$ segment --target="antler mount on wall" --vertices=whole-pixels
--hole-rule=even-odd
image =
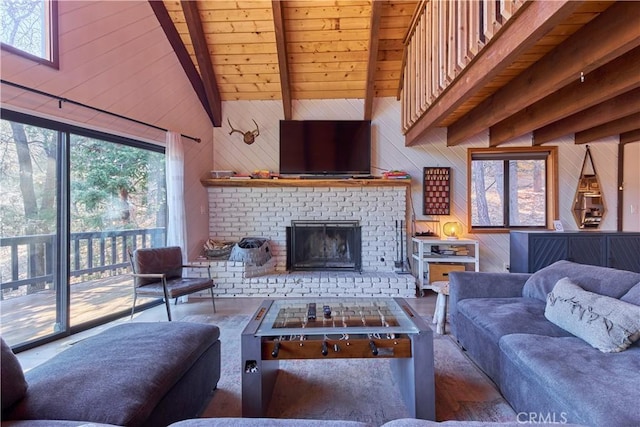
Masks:
[[[231,132],[229,132],[229,136],[235,132],[241,133],[243,136],[243,140],[245,144],[250,145],[254,143],[257,136],[259,136],[259,128],[257,123],[252,118],[252,120],[256,126],[255,130],[243,132],[243,131],[236,129],[234,129],[230,122],[228,118],[228,122],[231,129]]]

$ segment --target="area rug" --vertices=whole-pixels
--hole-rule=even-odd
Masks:
[[[330,359],[326,360],[284,360],[280,362],[280,368],[273,396],[266,416],[274,418],[333,419],[361,421],[379,425],[394,419],[411,417],[401,398],[398,386],[393,379],[389,359]],[[516,421],[516,414],[502,397],[496,387],[469,359],[449,335],[434,334],[436,397],[436,420]],[[221,378],[211,401],[202,414],[203,417],[241,417],[241,374],[240,335],[248,320],[246,315],[216,316],[192,315],[179,320],[217,324],[221,331],[222,365]]]

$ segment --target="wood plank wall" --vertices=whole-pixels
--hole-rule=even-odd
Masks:
[[[412,175],[411,200],[413,210],[418,221],[435,218],[422,216],[422,169],[427,166],[452,167],[452,216],[440,216],[441,223],[454,219],[462,224],[467,231],[466,164],[467,147],[488,147],[488,132],[469,141],[461,146],[447,147],[445,129],[437,129],[427,135],[413,147],[405,147],[400,122],[401,103],[393,98],[376,98],[373,110],[373,137],[372,172],[377,175],[381,174],[381,169],[404,169]],[[228,135],[228,126],[215,129],[214,169],[248,172],[258,169],[278,170],[279,154],[279,120],[283,118],[281,103],[277,101],[223,101],[223,117],[230,117],[233,124],[244,127],[253,126],[252,117],[260,126],[261,134],[253,145],[245,145],[238,134]],[[573,137],[564,137],[551,144],[559,146],[560,166],[560,184],[559,189],[561,218],[566,230],[577,230],[571,211],[571,204],[576,190],[585,147],[573,145]],[[617,191],[615,165],[617,161],[617,140],[607,139],[590,145],[594,160],[602,181],[608,212],[604,219],[603,229],[616,230],[615,214]],[[336,99],[295,101],[293,107],[294,119],[361,119],[363,109],[361,100]],[[478,234],[466,236],[481,241],[481,271],[502,271],[504,263],[509,261],[508,234]],[[531,135],[508,144],[513,146],[531,145]]]
[[[185,181],[193,184],[185,186],[188,228],[187,244],[190,258],[198,256],[208,235],[207,193],[198,182],[210,169],[213,159],[213,133],[211,125],[148,3],[143,1],[115,2],[65,1],[59,3],[60,53],[60,70],[54,70],[2,50],[2,79],[46,92],[202,139],[200,145],[184,138],[185,158]],[[164,145],[165,133],[83,108],[64,103],[60,109],[56,100],[2,85],[1,95],[3,107]]]

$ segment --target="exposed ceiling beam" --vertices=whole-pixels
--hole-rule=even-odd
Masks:
[[[222,122],[221,111],[221,96],[217,84],[209,50],[204,31],[198,7],[198,2],[182,0],[181,3],[189,33],[192,42],[208,101],[214,116],[214,127],[220,127]]]
[[[408,131],[405,136],[405,145],[410,146],[416,143],[417,139],[429,129],[438,126],[440,122],[454,111],[511,64],[518,57],[537,42],[544,35],[565,19],[580,6],[582,2],[572,1],[532,1],[524,4],[518,11],[518,15],[509,20],[499,35],[493,38],[489,45],[485,46],[475,58],[473,63],[466,67],[442,94],[416,122]]]
[[[621,118],[636,112],[640,112],[640,88],[630,91],[604,102],[538,129],[533,132],[533,145],[540,145],[566,135],[571,134]]]
[[[620,134],[620,144],[625,144],[635,142],[640,142],[640,129],[639,129],[627,132],[625,132]]]
[[[569,83],[578,79],[581,73],[586,74],[619,56],[640,45],[640,38],[638,34],[638,21],[629,17],[637,13],[637,5],[633,2],[618,2],[606,10],[602,14],[586,25],[498,91],[477,106],[454,124],[448,127],[448,146],[456,145],[481,132],[502,120],[553,93]]]
[[[287,46],[284,19],[284,9],[282,6],[283,1],[273,0],[272,4],[277,52],[280,78],[282,98],[284,114],[284,120],[292,120],[292,104],[291,89],[289,72]]]
[[[208,101],[203,82],[197,70],[190,57],[190,55],[180,37],[163,2],[159,1],[149,0],[150,5],[177,57],[182,67],[205,111],[209,117],[212,124],[217,127],[213,112]]]
[[[628,132],[640,130],[640,113],[635,113],[620,119],[615,120],[611,122],[582,131],[575,134],[575,144],[584,144],[603,138],[611,136],[618,135]]]
[[[640,87],[640,79],[637,72],[640,68],[640,47],[608,63],[585,76],[584,83],[579,80],[564,87],[543,99],[500,122],[490,128],[490,146],[496,146],[542,127],[617,96],[633,89]]]
[[[371,9],[370,30],[368,53],[369,53],[367,67],[366,85],[364,103],[364,120],[372,120],[373,101],[375,97],[375,81],[376,69],[379,41],[379,31],[381,16],[382,2],[376,1],[372,1]]]

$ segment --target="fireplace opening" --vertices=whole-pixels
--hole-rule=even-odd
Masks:
[[[358,221],[292,221],[291,226],[287,228],[287,270],[294,271],[322,271],[326,270],[361,271],[361,228]]]

